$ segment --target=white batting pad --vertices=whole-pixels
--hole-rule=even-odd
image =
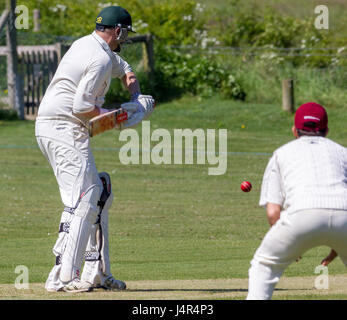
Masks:
[[[99,185],[92,185],[83,195],[79,204],[75,211],[74,216],[71,222],[67,241],[65,250],[62,256],[62,266],[60,276],[61,281],[66,282],[70,281],[77,277],[80,277],[81,268],[88,240],[92,226],[96,221],[98,213],[97,203],[101,194]]]
[[[95,286],[99,285],[103,285],[104,280],[111,275],[109,253],[108,221],[108,211],[112,204],[114,197],[112,191],[108,198],[100,215],[99,223],[93,225],[90,237],[87,246],[86,251],[87,255],[81,279],[87,281],[91,283]]]

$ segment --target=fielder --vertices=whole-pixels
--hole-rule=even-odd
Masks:
[[[328,128],[328,119],[326,111],[321,105],[311,102],[303,105],[296,111],[294,125],[292,130],[296,140],[286,144],[275,151],[268,164],[264,174],[261,191],[260,205],[266,207],[267,217],[271,227],[254,255],[249,272],[248,300],[260,300],[271,299],[274,288],[286,268],[306,251],[317,246],[327,246],[334,249],[321,263],[326,266],[338,254],[347,268],[347,149],[327,138]]]
[[[127,40],[128,30],[133,32],[131,15],[123,8],[118,6],[110,6],[102,10],[96,19],[96,27],[93,33],[75,41],[62,59],[41,103],[36,121],[35,133],[39,147],[51,165],[58,183],[61,198],[65,208],[61,216],[58,238],[52,250],[57,260],[49,275],[45,285],[46,290],[76,292],[89,291],[95,287],[123,290],[126,286],[125,282],[114,279],[110,269],[108,234],[108,212],[113,200],[110,176],[105,172],[98,173],[90,147],[87,123],[93,117],[111,110],[101,108],[112,77],[120,78],[131,95],[131,108],[132,112],[127,121],[122,124],[124,128],[134,126],[150,115],[153,109],[154,101],[152,97],[141,95],[139,83],[130,65],[117,54],[121,49],[121,44]],[[81,270],[84,258],[85,262],[82,275]]]

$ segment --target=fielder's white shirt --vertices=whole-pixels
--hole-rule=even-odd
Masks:
[[[60,117],[77,119],[72,113],[82,113],[92,111],[95,106],[101,107],[104,102],[105,96],[109,88],[111,77],[121,78],[127,73],[132,71],[130,65],[122,59],[119,55],[112,51],[106,42],[94,32],[75,41],[63,57],[50,84],[47,89],[39,108],[38,117]]]
[[[275,151],[268,164],[264,174],[261,191],[260,206],[266,206],[267,203],[273,203],[281,205],[283,209],[289,212],[294,212],[299,210],[319,208],[336,209],[347,210],[347,149],[327,138],[321,137],[315,137],[303,136],[286,144]]]

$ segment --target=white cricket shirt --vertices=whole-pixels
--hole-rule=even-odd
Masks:
[[[347,149],[327,138],[321,137],[315,137],[303,136],[286,144],[275,151],[268,164],[264,174],[261,191],[260,206],[266,206],[267,203],[273,203],[281,205],[288,212],[294,212],[298,210],[320,208],[347,210]]]
[[[62,59],[50,84],[47,89],[39,107],[38,118],[43,117],[60,117],[77,119],[72,113],[80,113],[92,111],[95,106],[101,107],[104,102],[105,96],[109,88],[111,77],[121,78],[127,73],[132,71],[131,66],[117,54],[111,50],[107,43],[94,31],[93,33],[77,40],[73,43]]]

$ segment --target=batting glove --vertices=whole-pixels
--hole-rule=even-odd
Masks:
[[[137,99],[137,100],[130,102],[124,103],[120,106],[127,111],[128,115],[128,120],[123,123],[122,124],[122,128],[127,128],[136,126],[139,123],[143,120],[149,117],[150,115],[153,111],[155,105],[155,101],[152,96],[146,95],[139,95]]]
[[[133,101],[139,103],[140,107],[140,108],[145,114],[145,118],[148,118],[151,114],[152,113],[155,106],[155,101],[152,96],[148,95],[139,95],[137,98],[137,100]]]

